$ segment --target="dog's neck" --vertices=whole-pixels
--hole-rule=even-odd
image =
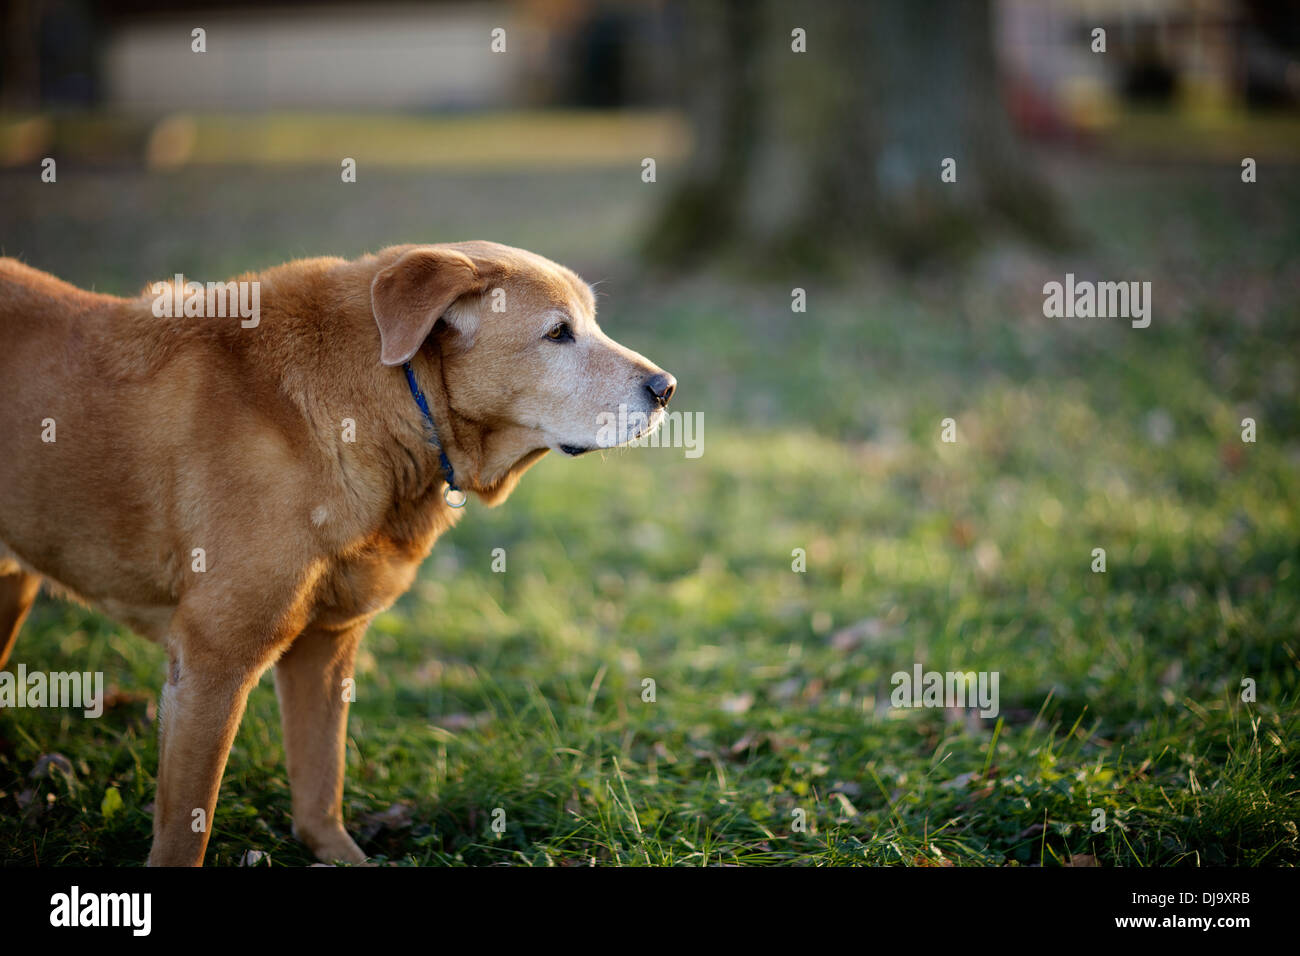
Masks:
[[[460,489],[456,481],[454,468],[438,436],[438,430],[426,398],[419,385],[410,361],[405,361],[402,367],[412,397],[420,411],[423,418],[430,431],[429,442],[438,449],[440,469],[447,487],[443,499],[453,508],[463,507],[465,500],[464,492]]]
[[[508,425],[492,426],[467,415],[456,407],[447,387],[441,343],[433,337],[411,360],[412,371],[419,389],[424,395],[435,430],[438,447],[426,441],[421,460],[436,474],[442,474],[441,453],[445,453],[453,469],[456,486],[467,492],[472,492],[489,506],[500,503],[514,487],[522,473],[545,453],[545,448],[528,447],[535,440],[524,428]],[[423,413],[412,396],[406,399],[413,419],[424,429]]]

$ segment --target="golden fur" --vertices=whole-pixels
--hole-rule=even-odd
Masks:
[[[237,279],[260,282],[261,320],[248,329],[236,318],[157,318],[150,293],[128,299],[86,292],[11,259],[0,259],[0,664],[4,665],[42,578],[78,596],[166,647],[170,661],[160,707],[160,759],[151,864],[198,865],[203,859],[222,772],[250,689],[273,663],[281,708],[296,834],[323,860],[363,861],[364,855],[344,829],[341,810],[347,704],[343,688],[367,623],[406,590],[438,537],[458,515],[443,502],[443,473],[399,364],[409,356],[460,486],[490,505],[502,502],[525,471],[549,449],[596,447],[596,417],[624,403],[659,421],[674,383],[651,362],[609,340],[595,325],[592,291],[575,273],[531,253],[483,241],[450,245],[392,247],[354,261],[331,258],[300,260]],[[547,338],[559,321],[570,323],[573,341]],[[207,567],[195,571],[194,549],[202,549]],[[54,421],[55,441],[42,440],[47,420]],[[347,419],[354,423],[355,441],[344,441]]]

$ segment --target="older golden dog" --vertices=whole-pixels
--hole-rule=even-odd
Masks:
[[[168,649],[169,664],[160,705],[160,757],[151,864],[200,865],[224,767],[252,685],[274,663],[290,782],[295,833],[323,860],[363,861],[364,855],[345,830],[341,814],[347,693],[358,643],[370,620],[406,590],[436,540],[455,521],[458,487],[496,505],[549,448],[569,455],[625,442],[658,425],[676,384],[671,375],[605,336],[596,325],[591,288],[571,271],[532,253],[486,242],[393,247],[355,261],[327,258],[297,261],[235,280],[255,284],[256,320],[196,316],[157,307],[159,292],[182,294],[183,282],[131,300],[87,292],[10,259],[0,259],[0,666],[5,662],[42,579],[102,609]],[[612,440],[600,424],[621,405],[641,424]]]

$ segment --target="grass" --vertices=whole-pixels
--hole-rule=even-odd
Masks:
[[[704,455],[664,447],[539,464],[502,509],[470,511],[435,550],[411,592],[375,623],[365,645],[350,726],[346,818],[365,850],[399,864],[686,865],[1294,865],[1300,861],[1297,724],[1300,539],[1296,344],[1300,193],[1293,173],[1265,188],[1241,186],[1234,171],[1063,168],[1054,175],[1092,249],[1054,262],[1008,246],[963,276],[894,277],[867,271],[847,289],[709,276],[665,283],[644,280],[627,251],[653,202],[632,171],[464,178],[397,173],[321,210],[327,187],[306,173],[184,171],[161,182],[119,171],[70,181],[56,200],[8,174],[0,182],[14,219],[6,250],[75,280],[131,291],[187,254],[215,273],[324,250],[316,236],[346,234],[345,255],[397,239],[464,237],[481,203],[494,211],[472,231],[532,246],[601,277],[606,330],[677,374],[681,408],[704,413]],[[88,609],[41,599],[13,658],[41,670],[102,670],[119,693],[97,722],[55,710],[0,713],[0,859],[9,864],[136,863],[147,855],[156,754],[153,712],[163,653]],[[289,833],[289,798],[270,678],[254,692],[224,780],[207,862],[232,865],[253,848],[280,866],[311,862]],[[1065,272],[1154,281],[1154,322],[1144,331],[1115,320],[1045,321],[1040,286]],[[952,710],[890,708],[891,674],[924,668],[1000,673],[998,719]],[[163,187],[170,202],[114,217],[84,211],[99,196],[135,196]],[[258,202],[283,210],[247,241],[233,222],[252,221]],[[70,769],[31,776],[41,756],[57,751]],[[159,234],[143,247],[123,248],[123,217],[135,232]],[[809,313],[789,313],[792,284],[808,286]],[[958,443],[939,442],[944,417],[956,419]],[[1258,420],[1258,442],[1240,441],[1244,416]],[[1091,572],[1093,548],[1106,549],[1106,573]],[[493,548],[506,549],[506,573],[492,572]],[[792,571],[793,549],[807,552],[807,572]],[[1256,701],[1240,699],[1244,677],[1256,681]],[[183,227],[210,222],[203,242]]]
[[[51,116],[0,115],[0,166],[37,165],[44,156],[67,154],[100,162],[144,161],[153,168],[168,169],[192,163],[250,165],[325,165],[337,169],[344,155],[354,158],[361,170],[401,166],[448,169],[546,169],[638,164],[647,156],[670,162],[680,159],[689,149],[690,133],[680,115],[665,111],[572,111],[548,110],[451,115],[370,113],[272,112],[253,114],[179,113],[157,120],[148,117],[74,112]]]

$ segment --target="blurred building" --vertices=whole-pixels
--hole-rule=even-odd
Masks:
[[[276,0],[269,4],[199,0],[117,0],[109,5],[82,0],[0,0],[0,104],[13,111],[99,105],[115,111],[162,114],[178,110],[474,110],[543,106],[616,107],[665,105],[673,93],[673,52],[683,41],[682,0],[384,0]],[[990,0],[995,5],[996,44],[1013,111],[1030,130],[1096,127],[1123,104],[1147,104],[1191,111],[1300,104],[1300,3],[1295,0]],[[1090,52],[1094,28],[1106,30],[1106,54]],[[193,53],[191,34],[196,27],[205,30],[206,53]],[[495,29],[504,30],[505,53],[492,52]]]
[[[2,0],[6,38],[1,51],[6,106],[24,109],[95,105],[126,111],[309,109],[324,110],[484,109],[554,105],[593,106],[655,105],[662,100],[665,5],[661,0],[504,0],[378,3],[284,0],[274,4],[196,2],[192,0],[126,0],[105,7],[79,0]],[[192,30],[205,30],[206,53],[192,51]]]
[[[1048,134],[1067,127],[1088,129],[1103,125],[1121,107],[1158,107],[1203,114],[1256,106],[1295,106],[1300,103],[1300,3],[1241,0],[998,0],[996,41],[1000,62],[1008,81],[1013,112],[1029,130]],[[1105,30],[1106,53],[1092,52],[1093,30]]]

